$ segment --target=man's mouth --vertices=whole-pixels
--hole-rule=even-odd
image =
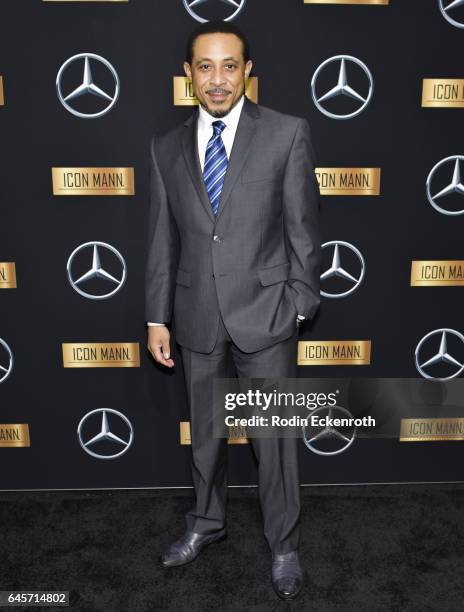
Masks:
[[[209,90],[206,92],[208,96],[212,101],[216,103],[220,103],[224,101],[230,94],[228,91],[220,89],[215,89],[213,90]]]

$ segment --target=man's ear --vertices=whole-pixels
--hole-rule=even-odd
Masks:
[[[245,77],[247,80],[251,72],[253,63],[251,60],[248,60],[246,64],[245,65]]]
[[[184,62],[183,66],[185,74],[190,80],[192,79],[191,68],[189,63],[188,62]]]

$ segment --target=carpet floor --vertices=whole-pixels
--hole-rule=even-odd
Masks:
[[[430,611],[457,612],[463,610],[464,562],[464,484],[430,484],[420,485],[319,486],[302,488],[303,511],[300,556],[306,572],[305,587],[299,598],[291,602],[283,602],[275,595],[270,582],[270,555],[263,533],[256,488],[229,489],[228,514],[228,539],[206,548],[194,562],[184,567],[165,569],[158,565],[158,554],[184,531],[184,514],[192,504],[192,489],[150,490],[0,492],[1,547],[0,590],[70,590],[70,607],[65,609],[84,611],[145,612],[161,610],[186,611],[302,610],[322,612]]]

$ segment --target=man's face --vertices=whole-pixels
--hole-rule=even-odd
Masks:
[[[192,63],[184,62],[184,69],[187,77],[191,79],[194,93],[203,107],[212,115],[219,118],[225,116],[239,100],[245,89],[245,82],[251,72],[252,64],[250,59],[246,64],[243,57],[242,42],[236,35],[228,33],[201,34],[196,40],[194,45]]]

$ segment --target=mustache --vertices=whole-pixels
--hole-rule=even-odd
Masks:
[[[211,94],[211,93],[216,94],[226,94],[231,93],[230,91],[222,88],[211,88],[206,90],[206,93]]]

